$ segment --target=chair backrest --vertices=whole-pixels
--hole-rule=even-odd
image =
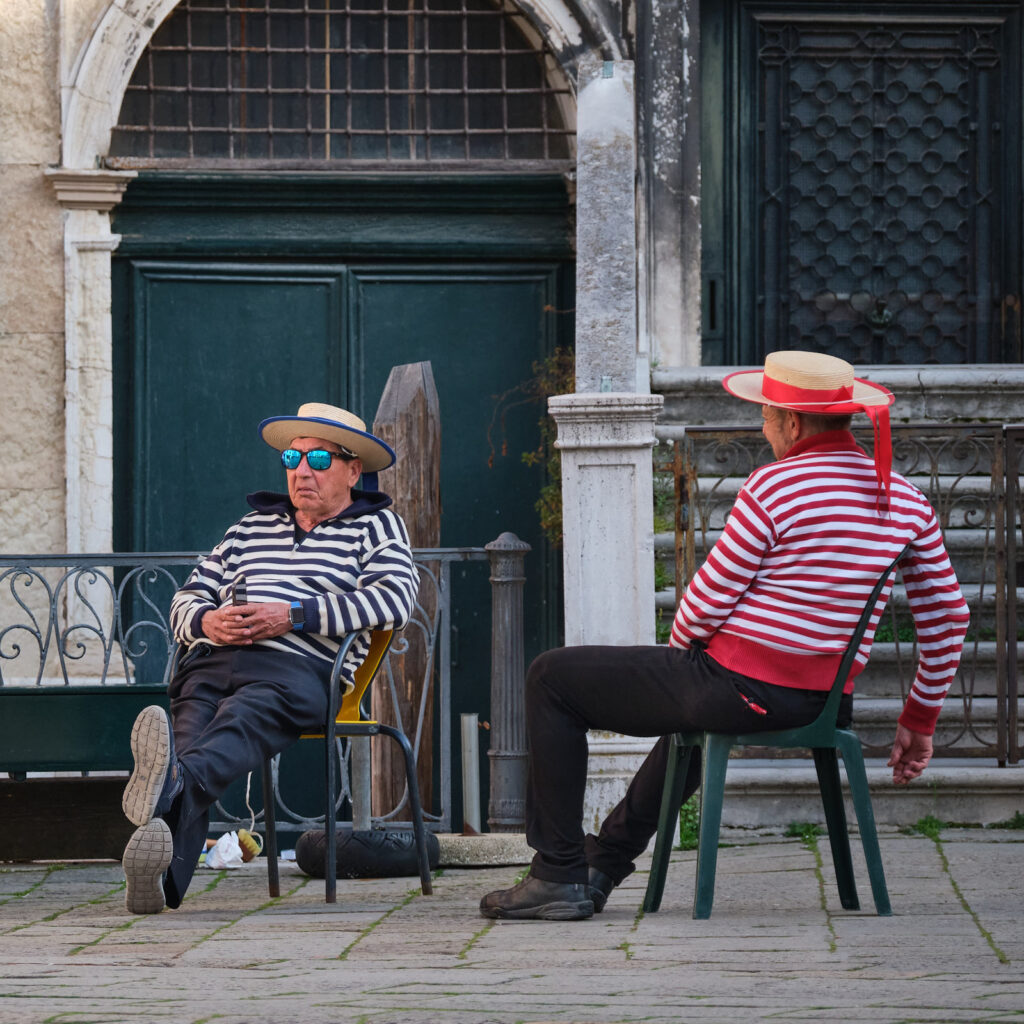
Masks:
[[[834,725],[837,719],[840,701],[855,657],[875,607],[888,579],[906,553],[906,546],[880,576],[869,596],[840,663],[827,700],[822,710],[811,726],[821,724]]]
[[[360,721],[360,704],[367,689],[374,678],[391,645],[393,638],[393,630],[374,630],[371,635],[370,647],[365,658],[355,671],[353,679],[354,688],[344,695],[336,720],[339,723]]]

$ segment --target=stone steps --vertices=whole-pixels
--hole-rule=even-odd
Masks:
[[[892,826],[908,826],[929,815],[944,821],[968,824],[990,824],[1008,819],[1024,809],[1024,768],[1017,766],[1002,768],[966,759],[935,759],[923,776],[912,784],[900,787],[892,785],[891,772],[882,759],[869,759],[867,771],[876,824]],[[815,769],[811,760],[782,764],[770,761],[734,761],[728,769],[722,824],[750,827],[795,822],[824,823]],[[854,826],[856,818],[847,792],[847,820]]]
[[[883,756],[866,758],[874,814],[878,825],[909,826],[929,814],[946,822],[977,825],[1001,822],[1024,810],[1024,765],[997,767],[991,760],[967,758],[935,758],[920,780],[903,787],[894,786]],[[736,759],[730,760],[723,811],[723,827],[783,827],[794,822],[825,823],[815,771],[811,758],[773,759]],[[596,831],[608,810],[618,801],[650,745],[637,749],[608,734],[591,734],[591,763],[584,817],[584,830]],[[853,827],[857,821],[847,793],[847,818]],[[845,772],[841,772],[845,791]]]

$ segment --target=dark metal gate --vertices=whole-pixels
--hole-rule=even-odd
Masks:
[[[788,3],[736,0],[708,13],[705,94],[721,75],[721,88],[736,101],[719,107],[727,128],[705,122],[704,266],[705,363],[759,363],[767,351],[796,348],[827,352],[857,363],[965,363],[1021,360],[1020,287],[1020,4],[858,4],[838,13],[834,5],[792,0]]]

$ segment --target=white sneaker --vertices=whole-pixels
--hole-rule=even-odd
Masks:
[[[168,715],[161,706],[151,705],[140,712],[133,725],[131,737],[131,748],[134,760],[134,768],[122,796],[122,808],[127,818],[134,824],[140,826],[147,824],[154,816],[169,809],[170,802],[181,788],[180,768],[174,755],[173,735]]]
[[[133,914],[155,914],[164,909],[165,903],[162,879],[172,859],[173,843],[170,829],[160,817],[152,820],[136,829],[127,843],[122,860],[126,881],[126,909]]]

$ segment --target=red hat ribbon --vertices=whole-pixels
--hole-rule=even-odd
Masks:
[[[869,406],[862,409],[872,422],[874,434],[874,457],[875,469],[880,491],[879,498],[876,508],[884,514],[888,509],[888,500],[891,482],[892,449],[889,406]]]
[[[789,405],[809,405],[817,407],[851,401],[853,396],[853,385],[843,385],[834,389],[814,389],[795,386],[770,377],[765,373],[762,378],[762,395],[768,400]]]

